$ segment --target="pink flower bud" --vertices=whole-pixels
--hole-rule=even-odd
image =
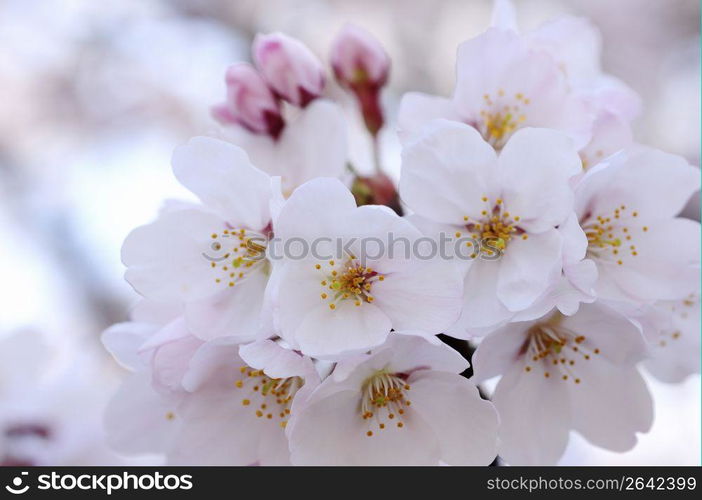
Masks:
[[[259,73],[249,64],[241,63],[229,67],[225,76],[227,91],[226,102],[212,107],[212,114],[221,124],[238,124],[255,133],[268,135],[277,138],[285,124],[281,115],[280,104]]]
[[[257,35],[253,43],[252,49],[254,62],[268,84],[279,97],[293,104],[303,107],[321,94],[325,83],[324,71],[320,61],[304,44],[297,40],[280,33],[275,33],[267,35]]]
[[[384,123],[383,115],[379,100],[380,90],[386,83],[389,76],[390,60],[386,52],[377,40],[367,32],[355,26],[346,24],[333,43],[331,51],[331,62],[335,76],[339,83],[353,92],[357,97],[367,128],[375,136]]]
[[[390,60],[387,54],[377,39],[361,28],[347,23],[337,36],[332,45],[331,54],[331,63],[336,77],[341,85],[352,89],[358,86],[370,86],[378,88],[383,86],[386,82],[389,74]]]

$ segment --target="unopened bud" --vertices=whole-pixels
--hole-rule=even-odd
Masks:
[[[389,207],[399,215],[403,213],[398,194],[394,184],[388,176],[382,173],[378,173],[371,176],[365,177],[359,176],[355,177],[351,187],[351,190],[356,200],[357,206],[370,205],[383,205]]]
[[[252,49],[255,64],[273,91],[281,98],[297,106],[304,107],[321,94],[325,83],[324,71],[320,61],[304,44],[295,39],[279,33],[275,33],[267,35],[257,35],[254,41]]]
[[[375,136],[384,123],[380,99],[380,91],[387,81],[390,67],[390,59],[378,40],[364,30],[355,26],[347,24],[338,35],[333,43],[331,51],[331,64],[336,78],[340,85],[352,91],[358,100],[367,128]]]
[[[252,66],[243,63],[230,66],[227,71],[225,78],[227,89],[226,102],[212,107],[212,114],[221,124],[238,124],[255,133],[262,134],[267,134],[274,138],[278,137],[284,126],[284,122],[281,115],[280,104],[278,100],[268,87],[262,77]]]

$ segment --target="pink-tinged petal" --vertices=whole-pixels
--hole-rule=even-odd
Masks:
[[[398,134],[403,143],[407,143],[412,139],[418,136],[424,127],[430,122],[437,119],[444,119],[456,121],[461,121],[459,115],[454,111],[452,101],[448,98],[430,95],[417,92],[409,92],[403,95],[398,113],[398,123],[399,127]]]
[[[654,309],[669,317],[670,323],[656,330],[649,342],[649,351],[652,358],[645,361],[644,365],[648,372],[663,382],[672,383],[680,383],[690,375],[700,373],[700,306],[699,293],[689,295],[684,300],[672,302],[664,302],[657,305]]]
[[[261,269],[252,272],[248,277],[231,288],[227,287],[213,296],[190,302],[186,306],[185,316],[189,328],[194,335],[203,340],[207,340],[224,336],[234,336],[241,342],[247,342],[252,341],[256,338],[261,327],[261,315],[265,290],[268,280],[267,272]]]
[[[584,260],[575,264],[571,264],[563,269],[563,274],[532,306],[514,315],[513,321],[528,321],[535,320],[549,313],[552,309],[556,308],[563,314],[569,316],[577,312],[581,303],[593,303],[596,299],[594,288],[598,277],[597,268],[594,262],[590,260]]]
[[[271,378],[286,378],[296,376],[305,377],[313,372],[314,368],[310,359],[296,352],[281,346],[280,343],[267,339],[240,346],[239,351],[240,356],[248,366],[262,370]]]
[[[180,412],[184,425],[177,438],[177,444],[168,455],[169,465],[248,465],[256,463],[263,465],[289,465],[287,439],[277,420],[256,417],[255,409],[250,406],[244,406],[237,396],[234,382],[213,387],[205,387],[186,397],[181,407]]]
[[[684,158],[649,148],[638,148],[625,151],[609,158],[603,167],[589,171],[576,187],[576,210],[581,221],[585,219],[600,216],[613,218],[617,209],[621,211],[618,221],[622,224],[626,222],[649,221],[674,217],[683,209],[691,195],[700,189],[700,173],[698,168],[689,165]],[[633,212],[637,212],[637,217],[632,216]]]
[[[216,215],[199,210],[182,210],[165,214],[153,223],[134,229],[126,238],[121,251],[122,260],[126,267],[125,278],[137,291],[148,298],[160,301],[173,301],[190,300],[211,295],[223,287],[215,282],[210,263],[205,256],[212,252],[212,235],[227,229],[225,223]]]
[[[526,128],[518,131],[512,136],[503,149],[498,159],[500,179],[505,207],[514,216],[520,216],[519,227],[529,232],[543,232],[565,221],[573,210],[573,193],[568,184],[570,178],[581,172],[581,161],[571,140],[563,133],[553,130]]]
[[[297,465],[437,465],[440,457],[439,447],[434,432],[428,423],[416,412],[408,411],[405,416],[402,429],[388,424],[385,429],[380,429],[373,419],[363,420],[359,408],[361,394],[359,390],[342,390],[331,394],[320,391],[324,398],[313,394],[298,416],[289,436],[292,462]],[[318,390],[332,381],[328,379]]]
[[[647,432],[653,423],[653,401],[644,380],[635,367],[622,368],[609,363],[605,360],[596,360],[592,363],[584,363],[578,373],[582,381],[577,387],[571,388],[572,412],[574,429],[594,445],[618,452],[624,452],[634,447],[637,441],[637,433]]]
[[[589,19],[570,16],[563,16],[552,21],[545,23],[536,30],[524,35],[530,46],[536,49],[546,51],[559,65],[572,84],[582,84],[600,76],[601,70],[600,63],[602,40],[599,32]]]
[[[389,369],[395,372],[410,374],[416,371],[432,370],[458,374],[469,368],[469,363],[456,351],[444,343],[433,344],[422,338],[415,336],[398,335],[394,333],[388,339],[386,343],[373,351],[374,353],[385,349],[391,350],[392,356],[389,362]]]
[[[598,116],[593,125],[593,135],[590,141],[579,153],[581,157],[584,168],[589,168],[595,165],[604,159],[624,149],[631,147],[633,143],[633,134],[631,128],[627,122],[615,114],[603,111]]]
[[[515,311],[524,310],[530,306],[552,285],[560,278],[562,266],[562,238],[558,230],[552,229],[542,233],[529,235],[527,240],[517,237],[508,243],[501,260],[496,290],[498,299],[510,310]]]
[[[108,442],[116,451],[127,454],[161,453],[167,451],[181,428],[181,424],[176,410],[182,398],[177,395],[164,395],[156,392],[152,387],[148,372],[142,372],[131,376],[125,381],[107,406],[105,413],[105,426]]]
[[[505,374],[515,363],[519,363],[523,356],[522,349],[526,340],[524,333],[531,323],[518,322],[508,324],[482,338],[472,358],[474,374],[473,381],[479,383],[499,375]]]
[[[404,148],[402,156],[402,170],[399,188],[400,195],[405,203],[418,214],[439,223],[464,225],[466,216],[478,219],[484,207],[483,197],[492,195],[490,180],[496,167],[496,156],[494,150],[480,136],[475,129],[464,124],[442,120],[437,120],[430,123],[421,137]]]
[[[182,386],[186,391],[195,392],[205,384],[216,385],[220,384],[233,386],[233,375],[239,373],[239,368],[244,365],[238,353],[239,345],[235,338],[227,337],[221,337],[202,344],[190,360],[188,369],[182,380]],[[227,378],[231,378],[228,383]]]
[[[189,336],[166,343],[155,350],[152,360],[152,383],[154,388],[169,391],[180,391],[182,388],[182,382],[185,375],[189,369],[189,364],[194,355],[202,345],[202,341],[192,336]]]
[[[531,49],[525,40],[512,30],[491,28],[482,34],[461,44],[458,49],[457,66],[457,81],[453,100],[457,111],[465,121],[475,125],[489,142],[500,149],[513,131],[525,127],[541,127],[563,131],[573,139],[576,148],[582,147],[589,141],[593,115],[582,100],[571,93],[564,74],[553,59],[545,52]]]
[[[221,140],[205,137],[196,137],[174,151],[172,162],[174,174],[179,181],[199,197],[205,205],[217,213],[232,226],[256,230],[262,230],[270,221],[269,202],[272,195],[269,176],[252,165],[246,153],[243,149]]]
[[[592,304],[583,304],[575,315],[566,317],[562,320],[562,325],[577,334],[585,337],[585,341],[591,348],[598,350],[597,356],[606,358],[613,364],[630,366],[642,360],[646,354],[646,349],[640,329],[628,318],[609,307],[598,303]]]
[[[607,274],[624,295],[638,301],[673,300],[680,299],[699,282],[700,254],[700,223],[687,219],[676,218],[666,221],[655,221],[646,226],[639,224],[627,226],[632,239],[623,243],[619,255],[596,259],[599,269],[600,279]],[[597,284],[598,296],[615,299],[620,297],[610,295]],[[627,248],[634,243],[635,249]]]
[[[147,365],[148,360],[139,351],[140,346],[159,328],[156,325],[144,323],[132,322],[126,322],[113,325],[103,332],[101,339],[104,346],[117,361],[121,365],[127,369],[134,371]]]
[[[499,382],[492,399],[500,417],[499,440],[498,454],[511,465],[553,465],[561,458],[567,444],[572,423],[569,392],[569,384],[555,377],[546,377],[538,371],[525,372],[524,363],[515,363]]]
[[[459,375],[442,372],[434,372],[418,371],[407,380],[411,387],[407,394],[411,398],[413,410],[420,414],[432,428],[439,442],[442,462],[452,465],[488,465],[495,458],[497,451],[498,414],[490,402],[482,399],[473,383]]]

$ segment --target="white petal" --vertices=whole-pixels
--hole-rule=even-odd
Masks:
[[[440,333],[453,325],[461,313],[463,302],[463,274],[454,262],[435,260],[420,262],[405,272],[390,273],[382,282],[374,282],[372,290],[376,305],[390,318],[394,329],[418,329],[434,334]]]
[[[224,289],[211,297],[191,302],[186,305],[186,318],[188,326],[192,333],[201,339],[208,340],[218,337],[230,335],[237,337],[241,342],[253,341],[257,336],[261,322],[261,313],[268,276],[264,270],[255,270],[246,279],[238,283],[233,287]]]
[[[167,396],[157,393],[152,387],[148,372],[141,372],[130,377],[125,381],[107,406],[105,413],[105,425],[108,442],[116,451],[128,454],[161,453],[167,450],[180,428],[180,422],[177,416],[176,410],[181,398],[177,396]]]
[[[562,455],[567,444],[571,427],[571,415],[568,385],[555,377],[546,377],[536,369],[526,373],[523,363],[514,363],[498,384],[492,399],[500,417],[499,446],[499,455],[511,465],[554,465]]]
[[[342,390],[320,398],[313,394],[308,403],[301,411],[290,433],[291,461],[297,465],[437,465],[440,453],[436,438],[431,428],[424,419],[415,412],[407,411],[404,426],[400,429],[388,424],[386,429],[381,430],[373,420],[367,421],[362,418],[359,409],[361,394],[358,390]],[[323,388],[329,382],[324,382],[318,390]],[[366,434],[370,428],[372,433],[370,437]]]
[[[509,242],[501,260],[496,291],[499,299],[507,308],[513,311],[523,310],[530,306],[560,277],[562,265],[562,238],[557,229],[553,228],[545,232],[538,234],[532,234],[525,240],[520,237],[516,237]]]
[[[301,352],[309,356],[324,359],[337,359],[341,356],[364,351],[383,343],[390,332],[392,324],[388,316],[373,304],[365,303],[357,307],[351,300],[344,300],[339,302],[334,310],[330,309],[327,304],[322,303],[305,312],[303,320],[294,333],[294,339]]]
[[[403,95],[398,113],[398,121],[399,127],[398,134],[402,142],[406,143],[418,135],[426,124],[435,119],[444,119],[460,121],[459,116],[454,112],[451,100],[443,97],[436,96],[415,92],[408,92]]]
[[[618,256],[596,259],[600,276],[608,275],[625,295],[634,300],[643,301],[668,300],[682,299],[699,281],[700,253],[700,222],[679,218],[669,220],[652,222],[643,230],[644,224],[628,225],[628,229],[632,239],[623,243]],[[635,244],[637,256],[632,255],[628,250],[629,243]],[[606,292],[598,284],[598,295],[606,298],[610,298]],[[621,261],[621,265],[616,262]]]
[[[529,232],[542,232],[564,222],[573,210],[573,193],[569,186],[568,181],[571,177],[581,172],[581,161],[571,139],[562,133],[554,130],[526,128],[515,132],[503,149],[498,159],[500,178],[505,206],[513,216],[520,216],[519,227]]]
[[[581,222],[589,213],[593,217],[600,215],[607,217],[614,217],[614,211],[623,205],[627,208],[622,216],[638,211],[638,220],[647,222],[660,219],[668,219],[675,216],[683,209],[691,195],[700,189],[700,173],[698,168],[690,166],[684,158],[666,153],[650,148],[640,148],[620,153],[609,158],[605,167],[589,171],[576,187],[576,208]],[[638,222],[633,217],[627,217],[628,222]]]
[[[279,140],[279,164],[283,166],[278,173],[282,178],[284,192],[290,192],[296,187],[316,177],[340,177],[344,172],[347,159],[346,128],[346,120],[340,107],[332,102],[321,99],[317,99],[304,109],[296,120],[286,126]]]
[[[230,382],[229,387],[200,390],[186,398],[181,408],[182,419],[186,422],[178,436],[178,446],[169,455],[169,465],[284,465],[289,464],[287,440],[279,422],[261,418],[256,418],[254,409],[249,406],[243,406],[235,393],[234,384]]]
[[[286,378],[294,376],[304,377],[312,372],[314,369],[311,364],[311,360],[289,349],[284,348],[278,343],[267,339],[240,346],[239,353],[241,357],[247,365],[253,368],[263,370],[270,378]]]
[[[269,176],[253,166],[244,150],[227,142],[207,137],[196,137],[174,151],[172,163],[175,176],[182,184],[193,192],[210,208],[235,227],[243,227],[255,230],[263,229],[270,221],[269,202],[272,196]]]
[[[197,351],[202,346],[202,341],[192,336],[188,336],[164,344],[156,349],[152,361],[152,381],[155,388],[170,391],[181,391],[183,378],[189,369],[189,364]]]
[[[219,233],[227,227],[218,216],[199,210],[182,210],[165,214],[153,223],[134,229],[126,238],[121,251],[123,263],[128,267],[124,277],[137,291],[148,298],[160,301],[169,301],[190,300],[207,296],[222,288],[220,284],[216,283],[211,263],[205,256],[212,252],[212,234]]]
[[[402,168],[399,191],[404,202],[417,213],[436,222],[463,225],[465,216],[479,217],[484,206],[482,197],[490,195],[488,180],[495,168],[496,156],[492,147],[483,140],[475,129],[464,124],[442,120],[433,121],[420,138],[403,149],[402,158]]]
[[[324,178],[317,178],[306,183],[295,190],[281,210],[274,230],[277,237],[283,240],[295,238],[336,235],[335,227],[348,213],[356,208],[356,202],[350,191],[338,179]]]
[[[126,368],[133,371],[146,366],[146,361],[139,351],[140,346],[144,343],[146,339],[154,333],[158,327],[151,324],[132,322],[115,324],[103,332],[101,339],[104,346],[117,361],[121,365]]]
[[[473,330],[494,327],[505,321],[509,320],[513,315],[502,303],[497,296],[497,288],[498,276],[501,263],[497,261],[485,261],[478,259],[469,270],[464,281],[464,294],[463,311],[455,324],[446,330],[445,334],[458,338],[469,339],[475,334]]]
[[[614,364],[629,366],[641,360],[645,356],[646,350],[643,338],[639,329],[634,323],[624,316],[611,308],[599,303],[581,305],[577,314],[563,318],[562,324],[567,328],[585,337],[588,344],[600,350],[598,356],[606,358]]]
[[[225,380],[232,373],[238,373],[239,368],[244,365],[238,353],[239,345],[235,339],[230,337],[220,337],[201,345],[191,358],[188,369],[182,380],[183,388],[192,393],[209,381],[216,380]]]
[[[411,387],[407,394],[411,399],[413,410],[420,414],[432,428],[436,435],[441,449],[441,461],[451,465],[488,465],[497,455],[497,438],[498,416],[491,402],[481,399],[475,384],[459,375],[421,370],[407,380]]]
[[[462,372],[468,368],[469,364],[459,353],[444,343],[432,344],[421,338],[414,336],[407,336],[392,334],[386,343],[373,351],[374,353],[382,349],[389,349],[393,355],[389,362],[390,369],[398,373],[411,373],[418,370],[425,370],[440,371],[457,374]]]
[[[653,402],[643,379],[636,368],[623,368],[617,367],[603,360],[599,362],[585,363],[578,372],[582,381],[577,387],[571,388],[574,429],[595,445],[614,451],[623,452],[633,448],[637,441],[636,432],[648,432],[653,422]]]
[[[473,381],[478,383],[496,376],[506,373],[514,363],[518,362],[521,350],[525,341],[524,333],[531,323],[518,322],[506,325],[484,337],[480,342],[472,358],[474,374]]]

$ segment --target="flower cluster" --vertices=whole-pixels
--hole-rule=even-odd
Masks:
[[[458,47],[456,86],[451,98],[410,93],[402,99],[398,119],[403,161],[398,191],[382,173],[370,178],[347,172],[346,125],[342,109],[323,97],[327,78],[322,62],[300,42],[282,34],[258,35],[253,44],[253,65],[238,64],[226,72],[227,98],[212,111],[223,128],[217,137],[196,137],[174,151],[174,176],[200,199],[200,204],[168,204],[153,223],[134,229],[121,249],[127,280],[142,297],[130,320],[104,332],[104,345],[132,373],[106,411],[110,444],[123,453],[162,453],[172,464],[490,464],[498,455],[509,464],[556,464],[574,430],[594,445],[621,452],[631,448],[653,422],[653,403],[639,368],[671,383],[699,370],[699,223],[676,216],[699,186],[699,171],[681,158],[634,142],[629,126],[641,103],[633,90],[600,69],[598,32],[584,19],[563,17],[526,34],[518,31],[510,3],[497,0],[491,28]],[[333,42],[330,60],[337,83],[353,94],[374,143],[384,123],[380,94],[389,77],[389,58],[379,43],[360,28],[347,26]],[[500,376],[489,399],[475,384]],[[449,241],[450,252],[431,253],[438,240]],[[441,340],[447,335],[466,347],[460,353]]]

